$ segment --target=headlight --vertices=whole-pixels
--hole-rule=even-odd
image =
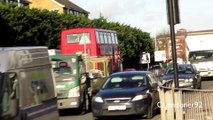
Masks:
[[[193,82],[193,79],[191,78],[190,77],[189,82]]]
[[[94,101],[96,102],[103,103],[103,99],[100,97],[95,97]]]
[[[144,99],[148,97],[148,95],[139,95],[135,96],[132,100],[132,101],[136,101]]]
[[[80,87],[79,86],[74,88],[73,88],[69,90],[68,97],[79,97],[80,95]]]
[[[183,81],[188,82],[189,82],[189,79],[186,79]]]
[[[185,79],[185,82],[193,82],[193,79],[191,78],[189,79]]]

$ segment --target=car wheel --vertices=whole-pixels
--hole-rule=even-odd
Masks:
[[[151,119],[153,116],[153,104],[152,104],[148,107],[147,118],[147,119]]]

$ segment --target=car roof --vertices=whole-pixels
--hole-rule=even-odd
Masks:
[[[117,72],[110,75],[110,77],[123,76],[136,75],[144,75],[144,76],[148,74],[152,74],[151,73],[150,71],[128,71],[124,72]]]
[[[193,64],[177,64],[177,66],[191,66]],[[171,65],[168,67],[172,67],[174,65]]]

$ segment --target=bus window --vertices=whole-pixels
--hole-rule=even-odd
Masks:
[[[103,35],[104,33],[104,38],[105,44],[108,44],[107,35],[108,34],[104,32]]]
[[[79,42],[79,34],[67,34],[66,39],[67,39],[67,43],[75,43]]]
[[[116,33],[114,34],[115,40],[115,44],[118,44],[117,34]]]
[[[107,35],[109,43],[110,45],[112,42],[112,41],[110,33],[107,33]]]
[[[104,41],[104,37],[102,32],[99,32],[100,41],[103,45]]]
[[[100,32],[96,31],[96,35],[97,43],[100,44],[101,43],[99,33]]]
[[[112,42],[114,45],[115,41],[114,33],[111,33]]]

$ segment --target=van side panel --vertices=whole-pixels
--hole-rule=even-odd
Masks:
[[[45,65],[47,66],[43,66],[26,69],[20,71],[20,90],[21,95],[20,104],[22,115],[27,120],[57,120],[60,118],[56,116],[58,116],[57,101],[55,94],[55,89],[54,82],[52,77],[51,65]],[[28,106],[32,106],[33,107],[28,107]]]
[[[56,98],[52,98],[54,99],[51,99],[41,103],[40,105],[35,106],[23,109],[22,111],[21,109],[21,115],[23,119],[24,120],[59,120],[57,105],[57,101]]]

